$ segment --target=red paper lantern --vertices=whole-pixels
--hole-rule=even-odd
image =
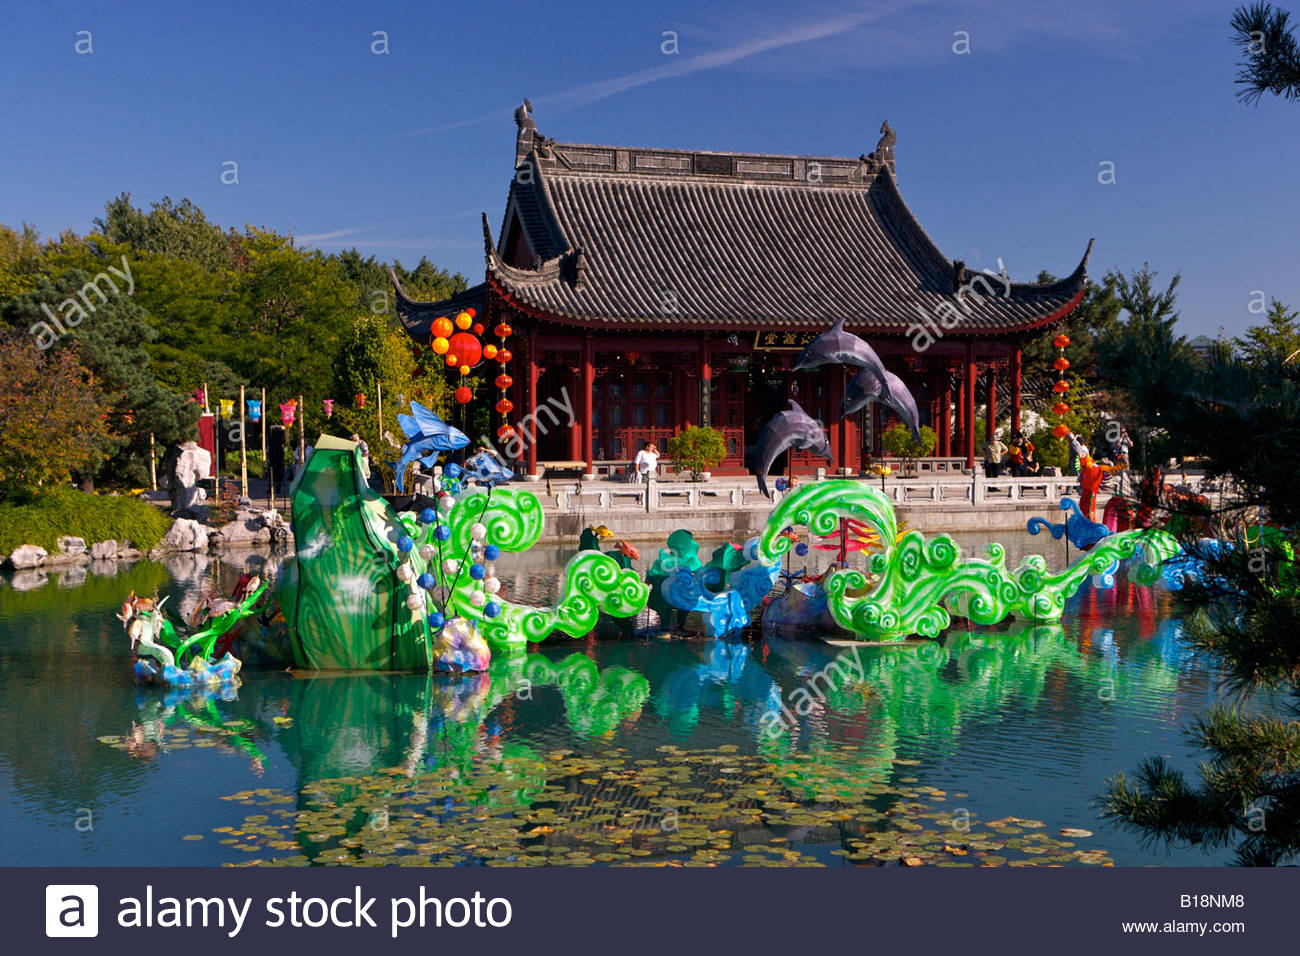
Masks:
[[[1069,391],[1070,387],[1069,383],[1063,380],[1056,382],[1053,387],[1053,390],[1059,394],[1063,394]]]
[[[1069,434],[1069,428],[1063,424],[1059,424],[1053,428],[1052,432],[1055,437],[1062,438]]]
[[[1056,359],[1053,363],[1053,367],[1057,370],[1062,372],[1070,368],[1070,362],[1063,356]]]
[[[482,336],[485,330],[484,327],[481,323],[474,323],[471,328],[471,331],[476,335]]]
[[[364,392],[357,392],[354,397],[354,403],[357,408],[365,408],[366,396]]]
[[[443,338],[448,338],[454,333],[455,329],[452,321],[445,317],[438,317],[432,324],[432,330],[434,337]]]
[[[1069,406],[1064,402],[1057,402],[1052,409],[1053,413],[1059,416],[1065,415],[1069,410]]]
[[[472,400],[473,396],[472,390],[467,386],[461,385],[456,391],[454,395],[456,402],[460,404],[467,404]]]
[[[494,330],[494,334],[503,339],[509,337],[512,333],[512,328],[509,324],[502,322],[497,325]]]
[[[448,367],[456,367],[459,363],[459,357],[453,352],[448,352],[445,358],[446,363]]]
[[[1061,350],[1070,344],[1070,340],[1068,336],[1064,334],[1060,334],[1055,337],[1053,341],[1054,346]]]
[[[499,427],[496,433],[498,438],[502,440],[507,440],[515,436],[515,431],[512,425],[506,424]]]
[[[476,307],[469,307],[464,311],[472,318],[476,316]]]
[[[498,350],[497,357],[497,361],[503,365],[511,361],[513,356],[509,349],[502,348]]]
[[[513,385],[513,380],[511,376],[503,372],[495,378],[495,384],[498,388],[507,389]]]
[[[496,411],[503,415],[509,414],[513,409],[513,403],[508,399],[502,399],[495,404]]]
[[[482,355],[482,347],[479,341],[473,334],[466,332],[458,332],[450,338],[449,343],[450,349],[458,358],[460,364],[471,368],[478,363]]]

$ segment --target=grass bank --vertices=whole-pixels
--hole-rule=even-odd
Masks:
[[[35,544],[54,554],[58,550],[57,539],[63,535],[82,537],[88,544],[104,540],[129,541],[143,551],[156,546],[172,524],[172,519],[155,506],[136,498],[102,495],[88,495],[72,489],[58,489],[22,503],[0,502],[0,555],[7,555],[22,544]]]

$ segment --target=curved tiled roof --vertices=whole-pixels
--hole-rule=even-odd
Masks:
[[[389,270],[396,294],[396,310],[399,318],[410,337],[420,343],[430,340],[432,320],[442,316],[451,316],[473,306],[478,314],[483,315],[487,288],[487,283],[482,283],[464,290],[444,300],[433,302],[423,302],[411,299],[402,288],[394,270],[391,266]]]
[[[892,152],[882,159],[754,155],[557,144],[521,127],[517,166],[499,244],[493,242],[484,216],[488,284],[510,304],[534,315],[566,323],[644,329],[675,327],[730,329],[783,327],[818,329],[843,316],[854,331],[902,335],[923,317],[939,318],[956,306],[962,319],[945,334],[994,334],[1025,329],[1059,318],[1077,305],[1086,286],[1087,252],[1070,277],[1048,284],[1011,283],[1009,279],[970,271],[943,255],[905,205],[894,180]],[[532,262],[506,262],[511,229],[524,231]],[[450,303],[431,303],[435,315],[449,311]],[[960,286],[978,294],[957,297]]]

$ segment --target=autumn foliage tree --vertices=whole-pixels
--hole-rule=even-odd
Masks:
[[[75,347],[42,352],[26,337],[9,335],[0,339],[0,493],[11,498],[26,497],[69,481],[73,475],[93,472],[111,448],[106,404],[79,360]]]

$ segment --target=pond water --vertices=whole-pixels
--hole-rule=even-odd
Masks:
[[[843,648],[808,640],[625,639],[616,628],[578,641],[556,638],[517,660],[496,660],[489,674],[460,678],[389,674],[296,676],[274,668],[250,669],[230,699],[165,693],[132,685],[128,642],[113,615],[128,592],[168,595],[173,615],[187,613],[206,590],[229,590],[246,565],[275,570],[280,556],[254,553],[219,559],[189,555],[60,573],[9,575],[0,586],[0,841],[9,864],[170,865],[358,863],[515,864],[580,863],[756,864],[1129,865],[1214,863],[1227,857],[1141,845],[1136,836],[1100,822],[1095,801],[1109,775],[1157,754],[1188,770],[1196,765],[1182,729],[1217,698],[1215,673],[1183,643],[1177,607],[1166,592],[1121,582],[1109,592],[1084,591],[1070,602],[1060,626],[950,631],[942,641]],[[519,601],[549,602],[567,552],[541,546],[500,566],[506,593]],[[1010,562],[1035,549],[1061,567],[1061,545],[1005,532]],[[275,624],[250,627],[249,640],[275,639]]]

